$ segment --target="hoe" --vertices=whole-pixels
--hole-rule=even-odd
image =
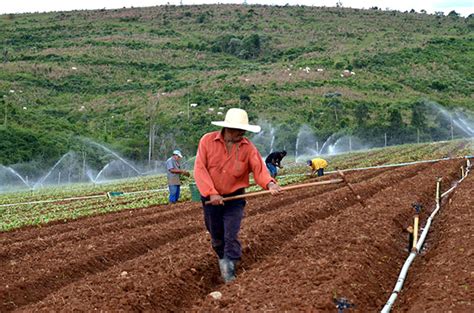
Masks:
[[[338,173],[341,177],[340,179],[335,179],[324,181],[315,182],[299,184],[290,186],[282,187],[282,191],[292,190],[314,186],[331,184],[344,183],[350,190],[361,204],[361,205],[365,207],[365,204],[362,199],[355,191],[351,184],[347,180],[343,173],[339,170]],[[262,191],[251,193],[234,196],[224,198],[223,201],[234,200],[244,198],[255,197],[270,194],[271,192],[267,190]],[[190,185],[192,196],[192,201],[200,201],[200,196],[194,183]],[[211,203],[208,200],[206,203],[207,204]]]

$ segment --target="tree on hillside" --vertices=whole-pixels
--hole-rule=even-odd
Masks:
[[[418,129],[424,128],[426,125],[426,118],[425,113],[426,115],[426,109],[425,105],[423,101],[417,101],[412,107],[411,111],[412,115],[411,124],[414,127]]]
[[[458,13],[454,10],[453,10],[449,12],[448,15],[450,17],[458,17],[461,15]]]
[[[367,104],[365,103],[360,103],[356,105],[354,113],[358,126],[364,126],[366,123],[369,117],[369,109]]]
[[[214,52],[225,52],[233,55],[243,59],[251,59],[256,58],[260,55],[261,51],[261,37],[257,34],[252,34],[242,39],[237,36],[227,34],[216,39],[213,44],[211,50]]]
[[[3,52],[3,63],[7,63],[9,59],[8,54],[8,50],[5,48]]]
[[[389,133],[391,138],[390,139],[391,144],[398,144],[403,143],[403,136],[405,128],[400,110],[401,109],[395,108],[391,108],[389,112],[389,116],[388,120],[389,124]]]
[[[254,58],[258,57],[261,51],[261,40],[259,35],[257,34],[251,34],[250,36],[246,37],[243,41],[243,48],[247,53],[246,58]]]
[[[426,106],[424,101],[419,101],[415,103],[414,103],[411,108],[411,123],[412,131],[410,131],[411,136],[414,136],[416,133],[416,142],[420,142],[421,137],[425,131],[427,127],[426,118]]]
[[[327,107],[333,110],[335,118],[335,120],[337,123],[339,119],[338,115],[338,111],[341,109],[342,105],[340,99],[336,97],[330,97],[332,98],[324,99],[322,104]]]

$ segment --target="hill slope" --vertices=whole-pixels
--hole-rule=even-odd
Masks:
[[[388,11],[335,8],[225,5],[198,6],[167,6],[131,9],[12,15],[0,16],[0,39],[3,43],[3,62],[0,66],[0,102],[2,122],[0,129],[0,163],[5,165],[28,161],[53,162],[70,149],[94,155],[94,148],[77,139],[85,137],[110,145],[128,157],[137,160],[147,160],[150,134],[154,141],[152,159],[164,159],[174,147],[179,146],[188,154],[194,154],[200,135],[211,129],[209,121],[223,119],[218,113],[235,106],[247,109],[253,119],[259,118],[268,121],[277,131],[275,147],[294,146],[300,125],[307,124],[322,140],[339,131],[362,138],[382,140],[382,134],[387,133],[389,144],[412,141],[421,136],[422,140],[445,139],[451,135],[448,120],[432,103],[451,108],[463,108],[461,114],[468,117],[473,108],[474,22],[469,18]]]

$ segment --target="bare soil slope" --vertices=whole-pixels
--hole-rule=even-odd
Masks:
[[[443,191],[459,178],[459,168],[464,161],[455,160],[413,166],[348,173],[347,177],[364,200],[364,208],[346,186],[340,184],[323,186],[288,192],[281,196],[249,199],[241,234],[244,254],[235,282],[225,286],[220,280],[216,258],[210,247],[209,237],[204,228],[200,203],[189,202],[96,216],[66,223],[19,230],[0,234],[0,311],[92,311],[96,309],[110,311],[169,311],[192,310],[204,311],[223,310],[302,310],[335,311],[334,298],[344,297],[356,305],[355,311],[363,312],[380,310],[388,298],[407,254],[407,234],[402,230],[412,221],[412,203],[419,202],[425,207],[420,220],[425,221],[433,208],[436,177],[443,175]],[[457,245],[455,241],[473,238],[472,222],[467,228],[472,182],[472,178],[461,184],[448,207],[465,212],[464,219],[443,218],[451,225],[442,229],[468,228],[469,238],[462,232],[452,231],[445,236],[440,230],[432,241],[444,240],[449,235],[450,244],[442,243],[462,255],[473,251],[467,244]],[[451,259],[450,252],[437,249],[430,259],[455,273],[456,265]],[[410,297],[402,297],[401,310],[422,310],[429,307],[422,297]],[[472,281],[472,271],[461,275],[453,274],[451,279],[457,287]],[[436,288],[429,293],[432,299],[447,299],[451,290],[447,288]],[[223,295],[222,300],[213,300],[208,294],[212,291],[220,291]],[[432,268],[424,277],[444,275]]]

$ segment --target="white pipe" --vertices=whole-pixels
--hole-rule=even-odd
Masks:
[[[405,166],[421,163],[433,162],[437,162],[443,160],[449,160],[453,159],[466,158],[470,168],[470,158],[473,158],[474,156],[466,156],[464,157],[448,158],[428,160],[418,161],[403,163],[383,165],[377,166],[360,168],[356,168],[341,170],[343,172],[352,171],[356,171],[389,167]],[[99,195],[79,197],[75,197],[60,199],[42,200],[36,201],[15,203],[5,204],[1,204],[0,207],[7,207],[19,205],[34,204],[47,203],[63,201],[83,200],[88,199],[103,197],[107,197],[107,193]],[[168,190],[165,188],[162,189],[146,190],[123,193],[125,195],[153,192],[158,192]],[[280,176],[283,177],[299,176],[303,176],[306,174],[291,174]],[[337,171],[331,171],[326,174],[337,173]],[[182,186],[182,189],[187,189],[187,186]]]
[[[1,204],[0,207],[7,207],[20,205],[35,204],[47,203],[65,201],[84,200],[96,198],[107,197],[107,193],[104,194],[87,196],[78,197],[74,197],[59,199],[42,200],[27,202],[14,203],[6,204]],[[158,189],[148,190],[129,192],[124,192],[123,195],[129,195],[141,193],[156,192],[160,192],[169,190],[166,188],[162,188],[164,189]],[[182,186],[182,189],[190,188],[186,186]]]
[[[427,160],[398,163],[375,166],[358,168],[354,168],[339,170],[343,172],[354,171],[355,171],[384,168],[394,167],[407,166],[416,164],[427,163],[432,163],[446,160],[450,160],[461,159],[466,158],[469,163],[469,167],[470,165],[470,158],[474,158],[474,156],[462,156],[464,157],[444,158]],[[283,177],[304,176],[308,174],[286,174],[288,175],[283,175],[278,177]],[[327,174],[337,173],[337,171],[327,171],[329,172],[324,172]]]
[[[409,268],[414,259],[417,254],[421,250],[428,232],[431,225],[431,221],[440,209],[441,207],[441,199],[446,196],[451,192],[458,186],[460,182],[465,179],[470,171],[470,161],[469,166],[466,171],[465,176],[459,180],[456,184],[438,198],[438,185],[437,183],[436,204],[436,209],[432,213],[428,219],[418,242],[415,250],[411,252],[409,256],[406,260],[402,268],[395,286],[390,297],[381,311],[382,313],[386,313],[390,312],[393,305],[398,296],[398,295],[401,290]]]
[[[436,195],[435,200],[437,204],[438,204],[441,197],[440,190],[441,192],[441,185],[440,187],[442,179],[443,178],[439,178],[437,179],[436,188]]]
[[[100,194],[102,195],[98,195],[79,197],[75,197],[60,199],[40,200],[39,201],[23,202],[18,203],[4,204],[0,205],[0,207],[6,207],[19,205],[30,204],[50,203],[52,202],[67,201],[79,200],[90,199],[95,198],[104,197],[107,195],[105,194]]]

